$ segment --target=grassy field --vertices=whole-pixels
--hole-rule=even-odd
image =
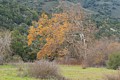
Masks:
[[[74,80],[104,80],[102,79],[105,73],[106,74],[110,74],[108,73],[113,74],[117,72],[118,71],[112,70],[111,70],[103,68],[91,68],[83,69],[79,66],[68,66],[64,65],[66,66],[61,66],[61,68],[63,75],[67,78]]]
[[[83,69],[79,66],[74,66],[62,65],[60,66],[62,75],[66,77],[67,78],[68,78],[72,80],[103,80],[102,77],[104,74],[111,73],[111,74],[117,72],[113,70],[109,70],[104,68],[91,68]],[[8,65],[2,65],[4,66],[0,66],[0,80],[38,80],[38,79],[26,77],[22,77],[18,76],[18,69],[16,67]]]

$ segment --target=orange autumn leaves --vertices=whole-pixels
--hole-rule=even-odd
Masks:
[[[28,45],[31,45],[34,40],[36,40],[37,36],[42,36],[38,39],[41,41],[41,40],[45,40],[46,42],[46,43],[38,53],[37,56],[38,59],[40,59],[46,55],[52,55],[50,54],[54,53],[55,49],[64,42],[65,38],[65,34],[69,31],[70,27],[69,19],[68,18],[67,14],[63,13],[55,14],[54,13],[50,19],[45,13],[43,13],[40,18],[38,22],[35,22],[35,25],[30,27],[28,37]],[[38,27],[35,27],[36,26]]]

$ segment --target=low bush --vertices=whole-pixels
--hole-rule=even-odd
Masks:
[[[27,72],[28,70],[27,75],[29,76],[42,79],[51,79],[60,80],[64,80],[62,76],[60,74],[59,69],[57,65],[56,63],[55,65],[55,63],[42,60],[38,61],[37,61],[33,63],[30,63],[28,66]]]
[[[120,65],[120,52],[116,53],[110,55],[107,63],[107,67],[111,69],[118,69]]]
[[[10,57],[9,56],[6,60],[7,63],[19,63],[23,62],[22,58],[18,55],[13,55],[15,56]]]
[[[0,65],[3,65],[4,61],[2,56],[0,56]]]

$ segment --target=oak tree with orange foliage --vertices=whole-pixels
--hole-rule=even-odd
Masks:
[[[28,45],[31,45],[34,40],[39,36],[40,36],[39,40],[42,41],[40,40],[45,40],[46,42],[46,43],[38,53],[37,56],[38,59],[40,59],[46,55],[51,55],[52,53],[56,53],[55,52],[60,45],[64,42],[65,38],[65,33],[70,30],[69,29],[70,24],[68,20],[69,20],[66,14],[65,13],[53,14],[51,18],[50,18],[44,13],[43,13],[40,18],[38,22],[35,23],[37,23],[37,27],[31,26],[29,30],[28,41]]]
[[[63,4],[59,6],[63,11],[59,13],[55,13],[50,17],[48,17],[44,12],[41,16],[38,22],[35,22],[35,23],[37,27],[33,26],[31,26],[29,30],[28,41],[28,45],[31,45],[34,40],[39,36],[40,37],[39,40],[42,41],[46,41],[46,42],[42,47],[42,49],[38,52],[37,56],[38,60],[47,55],[49,56],[49,55],[61,53],[65,55],[68,53],[69,53],[69,56],[74,57],[77,59],[81,59],[84,58],[85,60],[87,53],[87,49],[89,45],[91,45],[92,40],[94,39],[93,36],[95,28],[93,24],[87,24],[83,23],[85,19],[84,12],[82,8],[81,8],[79,4],[77,5],[73,5],[67,6],[66,4],[62,3]],[[88,23],[90,23],[89,21]]]

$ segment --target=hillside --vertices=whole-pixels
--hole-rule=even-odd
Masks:
[[[67,1],[75,3],[81,3],[82,7],[88,11],[88,13],[91,13],[92,11],[93,16],[92,14],[91,19],[94,20],[92,21],[96,23],[97,27],[99,30],[99,32],[95,35],[98,37],[108,36],[106,37],[115,36],[120,37],[120,27],[119,29],[120,23],[120,14],[119,16],[120,8],[120,0],[65,0],[63,1]],[[24,0],[24,3],[23,0],[17,0],[21,3],[30,7],[31,8],[35,9],[40,13],[41,11],[45,11],[45,12],[49,13],[53,12],[54,8],[57,7],[58,3],[59,5],[59,0],[33,0],[35,1],[29,0]]]
[[[39,13],[41,13],[43,11],[50,13],[54,7],[56,7],[58,4],[58,0],[17,0],[17,2],[23,5],[27,6],[31,9],[35,10]]]
[[[82,3],[82,5],[83,7],[96,12],[97,13],[103,15],[107,15],[107,17],[114,18],[115,18],[119,19],[120,17],[119,13],[120,11],[120,0],[78,0],[78,2]]]
[[[14,27],[18,27],[20,25],[25,24],[23,25],[28,25],[28,26],[32,24],[30,23],[34,20],[37,20],[38,18],[38,13],[34,10],[29,9],[28,7],[20,4],[16,1],[14,0],[0,0],[0,27],[5,28],[12,30]]]
[[[83,8],[87,9],[93,12],[92,19],[96,24],[98,29],[99,29],[99,31],[97,35],[97,36],[101,37],[100,36],[102,37],[103,36],[111,37],[109,36],[116,36],[120,38],[120,13],[119,15],[120,11],[120,0],[77,0],[77,2],[80,2]]]
[[[54,10],[59,4],[59,0],[1,0],[0,3],[0,12],[1,12],[0,16],[1,22],[0,20],[1,25],[0,26],[10,28],[7,26],[9,23],[9,26],[17,26],[21,24],[22,23],[26,23],[24,24],[30,25],[32,20],[37,20],[38,14],[39,14],[44,11],[48,13],[52,13]],[[99,39],[99,37],[108,36],[106,37],[114,36],[118,36],[116,37],[120,38],[120,27],[119,29],[120,23],[120,14],[119,16],[120,10],[120,0],[65,0],[63,1],[68,1],[72,3],[81,3],[82,7],[89,13],[93,12],[92,13],[91,20],[94,22],[99,30],[99,31],[96,35]],[[4,3],[4,6],[2,1],[7,1],[7,3]],[[10,3],[9,5],[7,4]],[[10,15],[7,14],[9,13]]]

